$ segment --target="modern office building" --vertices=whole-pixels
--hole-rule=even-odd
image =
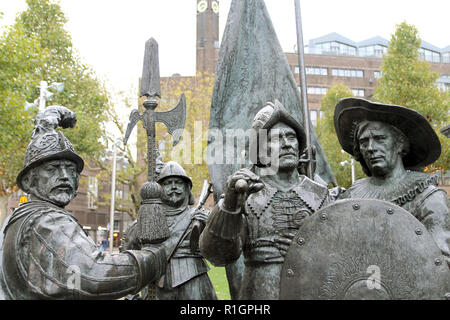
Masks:
[[[382,56],[388,49],[388,40],[378,36],[360,42],[356,42],[336,33],[331,33],[322,37],[310,40],[305,47],[305,66],[308,95],[308,104],[311,114],[311,119],[314,123],[320,115],[320,108],[321,98],[333,84],[341,83],[350,88],[354,96],[371,99],[374,93],[377,82],[381,75],[380,67],[382,62]],[[431,70],[440,74],[437,84],[442,90],[448,90],[450,86],[450,46],[441,49],[423,41],[419,52],[420,58],[428,62],[431,66]],[[300,80],[297,53],[285,53],[298,84]]]

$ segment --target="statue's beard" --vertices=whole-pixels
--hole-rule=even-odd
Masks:
[[[77,193],[72,187],[68,187],[63,190],[59,188],[55,188],[51,189],[49,193],[45,194],[43,194],[39,188],[37,188],[31,193],[37,198],[46,201],[50,202],[60,207],[64,207],[69,204],[72,199],[77,195]]]
[[[174,208],[178,208],[182,206],[184,203],[186,199],[186,195],[184,191],[176,190],[165,193],[163,193],[162,198],[162,202],[167,205]]]

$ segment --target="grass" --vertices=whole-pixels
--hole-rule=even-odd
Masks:
[[[217,295],[218,300],[229,300],[231,299],[229,291],[228,283],[226,275],[225,267],[214,267],[208,260],[208,264],[211,269],[208,273]]]

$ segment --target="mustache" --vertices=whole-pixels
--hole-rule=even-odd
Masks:
[[[52,188],[51,191],[56,190],[54,189],[67,188],[71,191],[75,190],[74,189],[74,186],[73,186],[69,183],[61,183],[57,185]]]
[[[171,196],[169,195],[175,194],[179,195],[183,193],[183,191],[178,189],[174,189],[176,190],[171,190],[166,192],[166,195]]]
[[[293,151],[289,150],[291,151],[287,151],[281,152],[280,151],[279,156],[289,155],[293,155],[296,156],[299,154],[297,153],[296,152],[292,150]]]

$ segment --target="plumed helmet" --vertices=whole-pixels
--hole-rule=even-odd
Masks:
[[[22,179],[29,170],[49,160],[61,159],[72,160],[76,165],[78,174],[83,170],[84,162],[80,156],[76,154],[70,141],[66,138],[62,132],[54,130],[59,126],[66,128],[75,126],[76,120],[76,114],[64,107],[60,106],[48,106],[45,110],[38,113],[35,122],[35,126],[31,140],[26,150],[24,162],[24,167],[17,177],[16,182],[21,189],[27,192],[22,184]]]

